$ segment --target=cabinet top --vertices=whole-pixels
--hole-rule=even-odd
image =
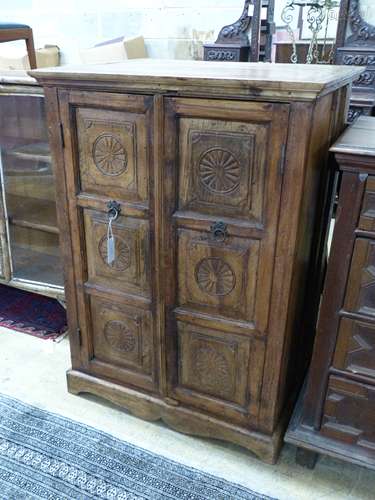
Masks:
[[[333,91],[355,80],[362,72],[363,68],[343,66],[321,65],[305,65],[262,63],[239,63],[173,60],[137,59],[118,63],[91,65],[66,66],[29,71],[28,73],[43,84],[55,84],[60,86],[92,88],[110,90],[149,92],[178,92],[182,94],[199,95],[233,96],[296,100],[310,100]]]
[[[363,156],[370,156],[375,157],[375,117],[361,116],[349,127],[346,130],[332,147],[331,151],[335,153],[347,154]]]

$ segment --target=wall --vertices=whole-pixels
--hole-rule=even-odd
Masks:
[[[204,41],[214,41],[219,30],[223,25],[231,23],[238,19],[243,7],[244,0],[0,0],[1,22],[21,22],[29,24],[33,27],[36,46],[41,47],[47,44],[57,44],[62,50],[62,63],[73,63],[80,62],[79,52],[104,40],[122,36],[130,37],[142,34],[145,38],[150,57],[188,59],[202,57],[202,45]],[[275,21],[277,26],[282,26],[281,12],[287,0],[275,0]],[[375,15],[374,0],[361,0],[364,9],[369,10]],[[334,37],[336,32],[336,21],[330,23],[329,35]],[[296,8],[292,28],[296,27],[298,13]],[[24,51],[24,44],[17,45]],[[0,54],[6,47],[0,46]]]
[[[66,0],[1,0],[1,22],[23,22],[32,26],[37,48],[49,44],[57,44],[62,50],[62,63],[72,63],[79,62],[79,50],[93,45],[104,40],[125,35],[127,37],[144,34],[150,57],[189,59],[201,57],[202,40],[214,40],[218,30],[224,25],[235,21],[242,11],[244,0]],[[285,0],[276,0],[278,4]]]

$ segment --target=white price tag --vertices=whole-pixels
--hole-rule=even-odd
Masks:
[[[115,251],[115,238],[113,234],[112,225],[112,218],[110,218],[109,221],[107,236],[107,261],[108,265],[110,265],[114,262],[116,258]]]

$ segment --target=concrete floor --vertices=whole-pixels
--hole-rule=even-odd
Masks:
[[[149,423],[138,419],[117,408],[92,397],[79,397],[68,394],[66,387],[65,374],[70,365],[68,340],[64,339],[60,344],[42,340],[23,334],[0,328],[0,392],[17,398],[23,401],[95,427],[126,441],[185,464],[243,485],[255,491],[283,500],[319,500],[375,499],[375,473],[359,467],[325,457],[321,457],[314,471],[302,468],[294,463],[295,450],[292,446],[286,445],[277,466],[270,466],[262,463],[246,451],[228,444],[182,435],[161,424]]]

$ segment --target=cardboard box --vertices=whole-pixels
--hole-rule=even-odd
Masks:
[[[7,44],[0,44],[0,69],[21,70],[25,70],[30,69],[30,67],[26,48],[13,47]],[[52,45],[47,45],[43,48],[36,50],[37,68],[59,66],[59,47]]]
[[[126,59],[147,58],[148,56],[143,36],[139,36],[130,39],[122,38],[107,41],[97,45],[97,46],[80,51],[80,55],[82,63],[89,64],[110,63],[115,62],[119,62]]]

